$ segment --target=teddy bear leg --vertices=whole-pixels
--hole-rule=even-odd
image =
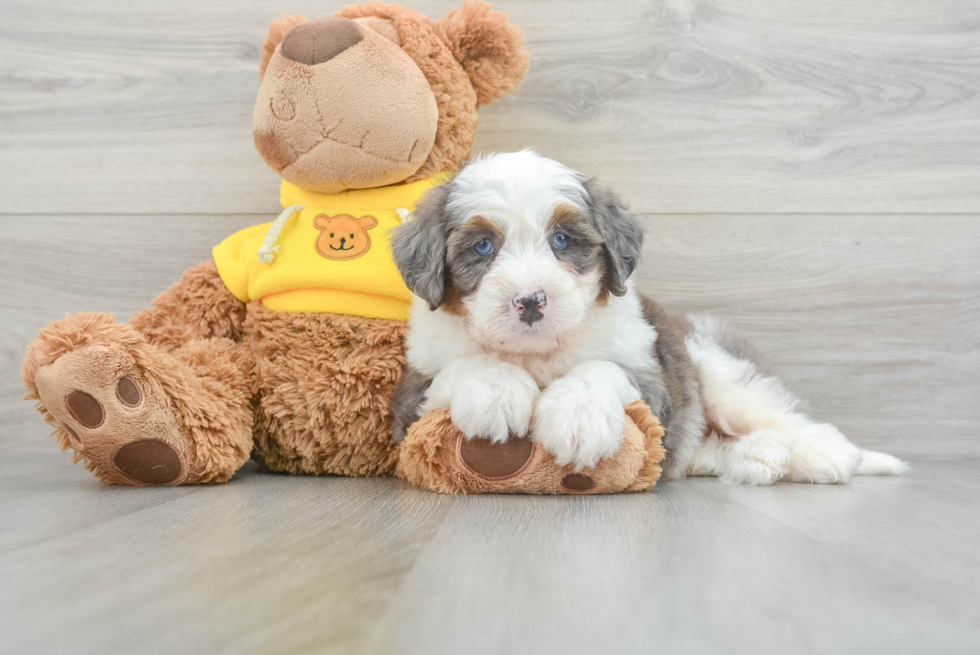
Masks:
[[[136,323],[147,327],[148,336],[130,325],[116,324],[110,314],[79,314],[48,325],[29,346],[21,372],[30,399],[35,399],[46,421],[55,424],[61,449],[74,448],[76,461],[82,458],[97,477],[107,482],[132,485],[167,485],[226,481],[248,458],[252,448],[252,378],[254,366],[247,348],[224,336],[213,336],[223,328],[214,329],[207,320],[181,321],[180,312],[165,312],[160,307],[183,298],[180,311],[198,317],[205,316],[204,311],[194,311],[193,289],[188,289],[188,273],[195,284],[203,277],[191,269],[179,283],[160,296],[157,306],[134,317]],[[154,315],[169,316],[169,322],[149,320]],[[149,340],[155,332],[164,338]],[[229,320],[217,315],[218,324]]]
[[[257,406],[253,457],[271,471],[298,474],[335,474],[360,477],[392,475],[398,447],[391,439],[390,400],[404,363],[405,322],[329,314],[295,314],[271,311],[254,302],[249,307],[246,342],[255,358],[260,401]]]

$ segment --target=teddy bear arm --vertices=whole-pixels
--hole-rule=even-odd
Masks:
[[[485,439],[467,439],[453,423],[449,409],[435,409],[425,414],[409,428],[399,451],[396,475],[425,488],[444,493],[593,494],[647,491],[660,479],[665,452],[662,443],[664,432],[658,419],[643,401],[634,401],[625,408],[624,438],[619,451],[590,470],[576,471],[572,465],[559,466],[554,456],[535,442],[533,433],[525,438],[511,438],[507,442],[495,444]]]
[[[169,349],[178,348],[191,340],[223,337],[239,343],[242,339],[247,306],[232,294],[221,279],[214,261],[209,259],[186,270],[175,284],[157,296],[149,307],[133,315],[128,323],[154,344]]]

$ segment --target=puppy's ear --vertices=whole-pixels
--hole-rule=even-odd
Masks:
[[[604,253],[606,259],[603,283],[609,292],[617,296],[623,296],[627,290],[626,283],[638,264],[642,250],[643,232],[639,222],[635,216],[629,212],[625,202],[610,190],[597,184],[594,178],[583,182],[588,195],[589,212],[602,237]]]
[[[477,100],[480,105],[486,105],[515,89],[528,71],[529,55],[523,44],[521,30],[515,25],[509,23],[506,15],[492,10],[490,3],[466,0],[461,7],[451,11],[436,24],[436,29],[466,72],[477,94]]]
[[[305,17],[301,15],[294,15],[284,14],[282,18],[273,20],[270,25],[266,39],[263,45],[260,62],[260,81],[264,76],[265,72],[276,48],[281,42],[286,32],[294,26],[305,21]]]
[[[392,241],[392,250],[395,262],[407,286],[414,294],[427,301],[430,309],[435,310],[442,304],[446,290],[445,278],[446,238],[448,219],[446,212],[450,183],[428,191],[415,210],[413,220],[395,229]]]

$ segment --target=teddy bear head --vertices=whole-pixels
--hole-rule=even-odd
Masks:
[[[333,17],[307,21],[301,16],[287,16],[272,22],[263,51],[260,72],[262,80],[253,115],[253,136],[258,151],[269,166],[289,182],[308,190],[330,193],[409,182],[458,167],[470,154],[476,130],[478,107],[498,99],[516,87],[527,71],[529,57],[521,42],[521,32],[501,14],[493,11],[488,3],[469,0],[437,22],[402,6],[375,2],[345,7]]]

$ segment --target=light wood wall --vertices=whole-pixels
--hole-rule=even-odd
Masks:
[[[835,422],[860,445],[916,456],[979,455],[980,414],[980,4],[969,0],[758,0],[526,1],[495,2],[525,29],[533,66],[519,93],[483,110],[477,149],[508,150],[531,147],[615,186],[644,218],[649,232],[638,280],[643,291],[678,309],[708,310],[733,320],[757,342],[820,419]],[[122,320],[149,301],[233,230],[270,219],[278,209],[277,179],[253,150],[250,127],[259,52],[268,21],[285,11],[319,18],[342,5],[310,1],[170,0],[166,2],[1,0],[0,10],[0,284],[7,298],[0,319],[0,444],[8,451],[54,450],[48,429],[22,400],[18,369],[24,348],[38,328],[69,311],[112,311]],[[421,0],[410,5],[436,18],[459,3]]]

